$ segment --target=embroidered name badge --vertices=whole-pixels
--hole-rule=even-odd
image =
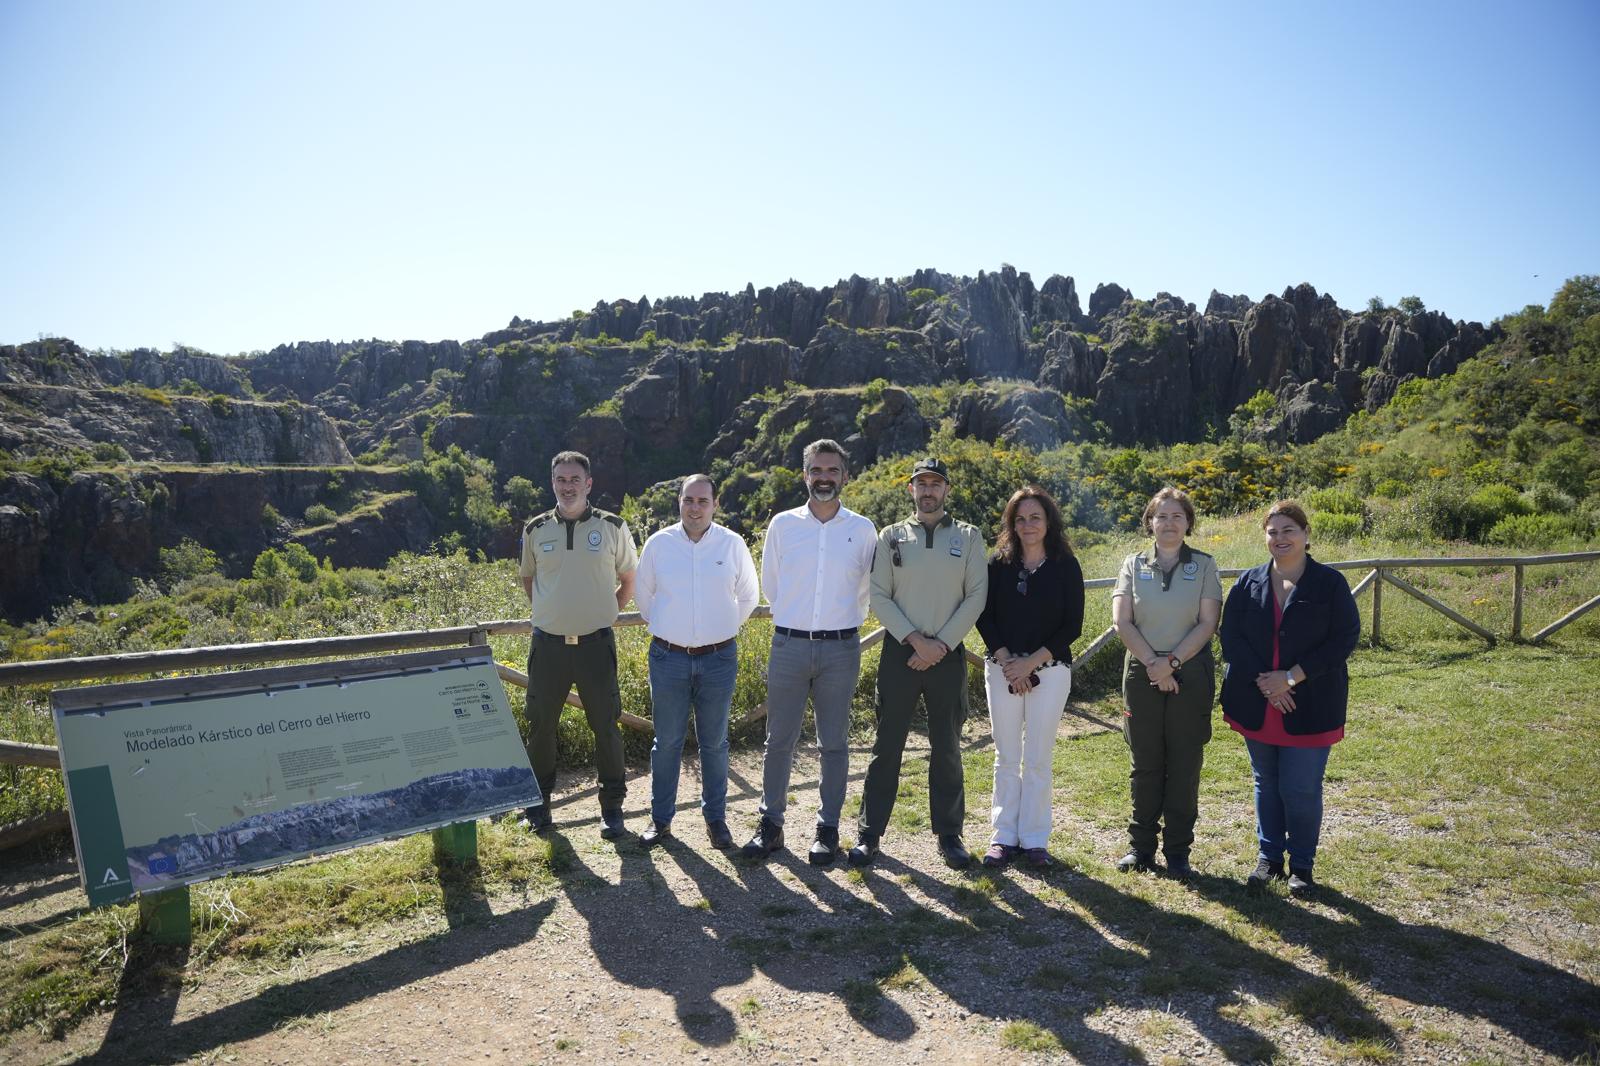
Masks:
[[[962,542],[959,536],[953,536],[950,542],[949,554],[954,557],[961,557],[963,552],[963,547]]]
[[[589,550],[594,551],[598,551],[601,545],[602,537],[599,530],[591,530],[587,536]]]
[[[540,544],[541,551],[546,552],[551,552],[554,550],[555,546],[554,542],[545,542]]]
[[[1197,563],[1192,561],[1185,564],[1182,569],[1184,579],[1192,581],[1197,579],[1197,575],[1199,567]]]
[[[1152,580],[1155,575],[1153,570],[1144,568],[1139,568],[1137,571],[1137,576],[1139,580]]]

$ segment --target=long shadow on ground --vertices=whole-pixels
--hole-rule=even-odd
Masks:
[[[1600,1050],[1600,986],[1490,940],[1437,926],[1404,922],[1322,884],[1316,898],[1338,916],[1272,896],[1250,898],[1233,883],[1211,879],[1199,886],[1203,895],[1275,933],[1286,942],[1323,955],[1331,971],[1346,974],[1381,993],[1416,1004],[1440,1008],[1463,1017],[1476,1017],[1499,1027],[1547,1054],[1568,1058]]]
[[[152,1001],[145,997],[121,998],[104,1043],[86,1062],[171,1061],[197,1055],[224,1044],[248,1040],[270,1032],[291,1021],[345,1008],[360,1001],[442,974],[483,957],[534,940],[555,904],[551,899],[500,916],[495,921],[434,936],[316,976],[267,989],[250,999],[173,1024],[165,999],[158,1000],[154,1016],[145,1018]]]

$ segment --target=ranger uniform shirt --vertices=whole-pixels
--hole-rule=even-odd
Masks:
[[[1112,597],[1127,596],[1133,599],[1133,622],[1153,650],[1164,655],[1175,648],[1198,622],[1201,599],[1211,599],[1220,603],[1223,599],[1217,567],[1213,556],[1184,544],[1179,548],[1179,560],[1171,570],[1163,571],[1155,563],[1155,548],[1129,555],[1123,562],[1114,585]]]
[[[612,625],[618,614],[616,591],[619,577],[637,569],[637,554],[631,533],[622,517],[590,506],[577,520],[566,520],[554,509],[530,519],[523,528],[519,576],[532,579],[531,624],[544,632],[566,636],[581,636]]]
[[[985,607],[988,579],[985,544],[978,528],[947,515],[931,530],[914,516],[883,528],[878,537],[870,581],[872,610],[892,636],[903,643],[913,631],[933,636],[953,650],[970,630]]]

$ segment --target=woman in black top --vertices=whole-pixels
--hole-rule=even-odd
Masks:
[[[992,813],[993,840],[982,860],[985,866],[1000,867],[1019,854],[1037,869],[1053,864],[1047,850],[1053,808],[1052,759],[1058,725],[1071,688],[1071,644],[1081,635],[1084,606],[1083,575],[1067,539],[1059,506],[1044,489],[1030,485],[1013,493],[1004,510],[995,550],[988,565],[989,582],[986,606],[976,625],[988,649],[985,684],[996,751]]]

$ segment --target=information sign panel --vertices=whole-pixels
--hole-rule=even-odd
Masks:
[[[469,648],[57,691],[52,697],[81,876],[92,906],[410,833],[538,803],[541,796],[488,647]]]

